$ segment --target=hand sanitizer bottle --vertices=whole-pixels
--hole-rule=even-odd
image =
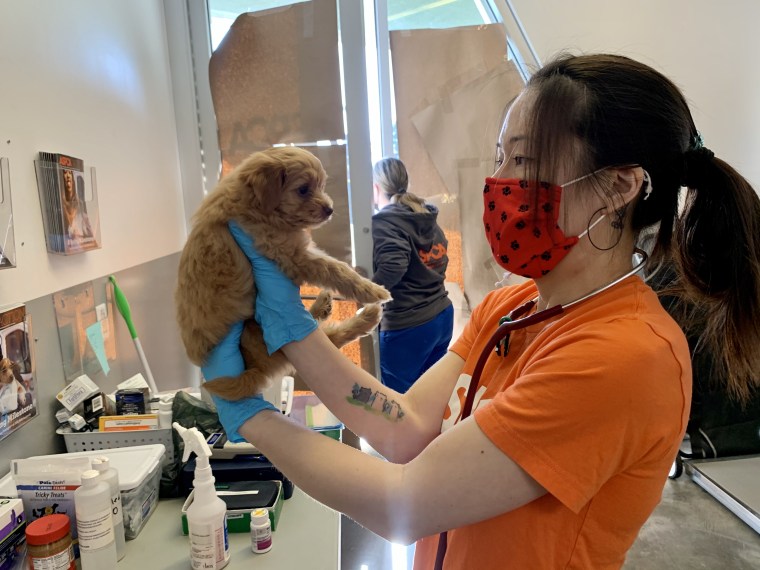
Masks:
[[[100,479],[104,481],[108,484],[111,491],[111,502],[112,516],[115,535],[117,554],[118,561],[126,555],[125,542],[125,535],[123,514],[121,502],[121,496],[117,470],[110,466],[109,458],[104,456],[93,459],[93,469],[100,473]]]
[[[187,461],[191,451],[196,453],[196,465],[193,484],[194,488],[193,501],[187,511],[187,517],[191,550],[191,565],[194,570],[220,570],[228,564],[230,558],[227,525],[226,504],[217,495],[209,462],[211,452],[202,434],[195,428],[186,429],[174,421],[173,427],[184,440],[184,452],[183,461]]]

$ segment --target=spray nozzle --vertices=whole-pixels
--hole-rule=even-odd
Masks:
[[[172,425],[184,441],[184,448],[183,461],[187,461],[191,451],[196,453],[197,457],[196,461],[199,467],[209,467],[209,458],[212,453],[205,439],[199,430],[195,427],[189,428],[185,428],[175,421]]]

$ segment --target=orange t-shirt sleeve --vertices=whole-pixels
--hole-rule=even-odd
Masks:
[[[487,437],[565,506],[577,513],[613,475],[644,456],[651,441],[646,436],[648,422],[660,425],[680,425],[681,409],[673,409],[672,414],[680,418],[674,423],[672,417],[657,419],[662,410],[656,402],[672,402],[676,390],[680,390],[681,369],[669,343],[655,334],[647,324],[636,319],[622,319],[612,322],[590,325],[574,332],[560,335],[538,351],[524,367],[514,384],[496,396],[493,401],[475,412],[476,421]]]
[[[493,313],[497,304],[496,299],[498,290],[488,293],[482,302],[476,306],[466,324],[459,338],[448,349],[466,361],[475,343],[479,332],[483,329],[486,318]]]

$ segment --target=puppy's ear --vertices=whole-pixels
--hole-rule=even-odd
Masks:
[[[16,362],[12,362],[12,369],[14,376],[17,380],[21,381],[24,379],[23,378],[20,371],[20,365]]]
[[[280,203],[286,179],[285,165],[281,161],[264,153],[256,153],[243,164],[239,173],[240,181],[251,190],[255,207],[266,213],[272,213]]]

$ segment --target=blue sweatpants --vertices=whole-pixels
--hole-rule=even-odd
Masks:
[[[418,326],[403,329],[379,331],[379,344],[381,375],[382,383],[400,393],[405,393],[420,376],[446,353],[452,337],[453,329],[453,307],[450,305],[431,320]]]

